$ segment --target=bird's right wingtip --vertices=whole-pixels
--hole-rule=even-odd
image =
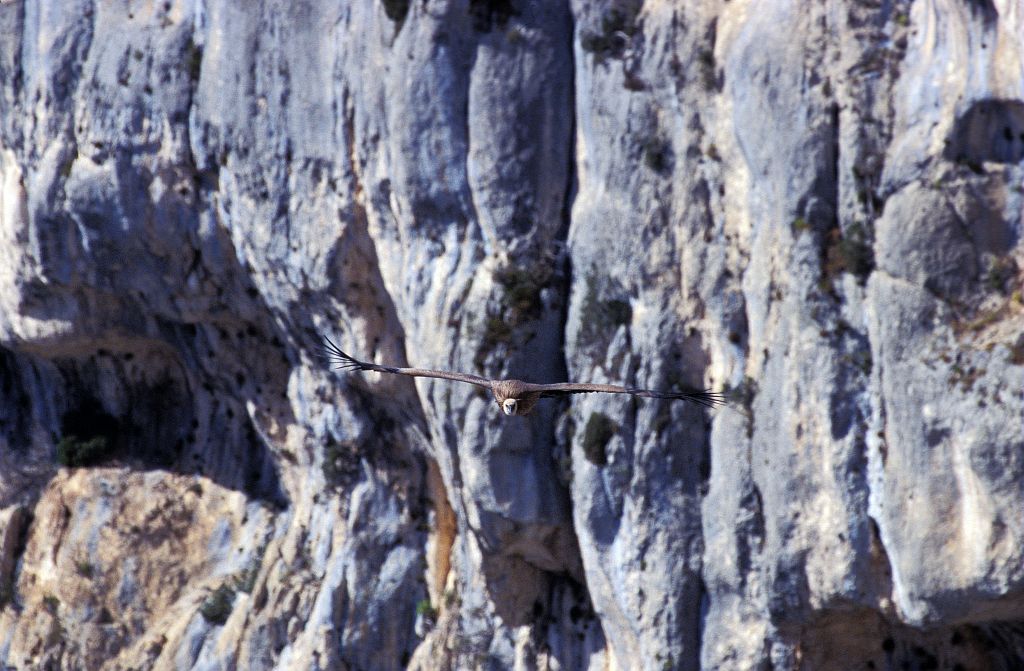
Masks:
[[[688,397],[689,400],[712,409],[722,405],[726,405],[726,398],[722,393],[716,392],[709,389],[705,389],[697,392],[692,392]]]

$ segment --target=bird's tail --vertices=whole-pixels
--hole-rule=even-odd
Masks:
[[[322,352],[321,356],[333,364],[339,369],[362,370],[367,370],[366,364],[355,359],[343,351],[332,341],[326,335],[323,338],[325,342],[322,346]]]

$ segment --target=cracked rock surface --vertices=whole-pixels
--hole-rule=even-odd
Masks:
[[[0,3],[0,665],[23,669],[1012,669],[1024,664],[1024,16],[1016,1],[670,3],[657,0],[197,1],[16,0]],[[539,381],[586,380],[653,389],[709,387],[727,393],[729,405],[712,411],[666,401],[597,394],[541,403],[530,417],[506,417],[481,390],[440,380],[332,371],[319,356],[322,334],[361,359]]]

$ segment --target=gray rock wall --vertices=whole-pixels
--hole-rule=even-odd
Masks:
[[[9,669],[633,669],[1016,668],[1024,659],[1024,16],[1018,2],[813,3],[472,0],[443,2],[14,2],[0,4],[0,656]],[[540,380],[593,380],[647,388],[708,387],[726,391],[730,405],[710,412],[683,403],[593,395],[543,403],[529,418],[508,418],[478,389],[442,381],[331,371],[319,355],[322,334],[367,360]]]

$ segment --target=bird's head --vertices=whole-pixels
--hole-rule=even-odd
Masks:
[[[507,415],[515,415],[517,412],[517,407],[518,403],[517,399],[513,398],[508,398],[503,400],[501,405],[503,412]]]

